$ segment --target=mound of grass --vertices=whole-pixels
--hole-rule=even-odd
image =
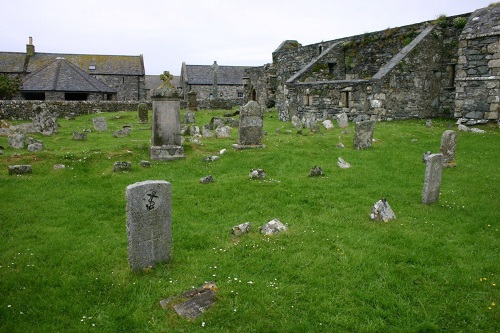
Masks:
[[[354,126],[314,134],[305,129],[300,136],[291,124],[278,121],[276,112],[265,113],[265,149],[235,151],[230,146],[238,141],[236,128],[229,139],[202,139],[202,145],[185,141],[185,159],[168,162],[152,162],[151,168],[141,168],[140,160],[149,160],[150,131],[148,125],[138,124],[136,112],[106,113],[109,131],[88,133],[88,141],[72,141],[72,132],[92,127],[93,114],[72,120],[59,120],[60,132],[49,137],[32,135],[45,142],[45,151],[36,153],[8,148],[7,137],[0,137],[0,145],[7,147],[0,159],[0,332],[10,332],[288,332],[497,332],[500,326],[499,287],[500,136],[496,127],[485,127],[486,134],[458,132],[457,167],[444,170],[439,203],[422,206],[421,201],[425,164],[421,162],[424,151],[438,152],[442,133],[453,125],[453,120],[434,120],[432,129],[422,120],[376,123],[374,147],[361,151],[352,149]],[[172,183],[173,261],[139,273],[131,272],[128,265],[125,208],[125,187],[136,182],[159,179]],[[216,304],[195,321],[189,321],[160,306],[159,301],[212,280],[219,286]],[[388,223],[376,223],[369,220],[371,206],[384,196],[398,218]],[[258,227],[275,218],[288,225],[288,232],[272,237],[259,234]],[[8,175],[7,165],[32,164],[33,174],[18,176]],[[221,116],[225,111],[200,111],[196,114],[197,126],[208,124],[212,116]],[[253,225],[251,232],[234,238],[230,232],[232,226],[249,221]],[[116,139],[110,134],[128,123],[132,126],[131,136]],[[112,173],[114,162],[131,161],[133,171]],[[266,169],[266,179],[250,180],[247,173],[254,168]],[[307,177],[314,165],[322,166],[325,177]],[[228,149],[216,162],[204,162],[204,157],[218,154],[221,149]],[[353,166],[349,169],[339,169],[336,158],[341,157]],[[199,178],[211,174],[215,182],[200,185]],[[54,170],[54,164],[66,164],[66,169]],[[347,148],[336,148],[340,140]]]

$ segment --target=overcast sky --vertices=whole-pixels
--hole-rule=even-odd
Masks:
[[[220,65],[259,66],[272,62],[272,52],[285,40],[295,40],[304,45],[435,19],[442,14],[449,16],[470,12],[488,6],[494,0],[341,0],[174,0],[0,0],[0,52],[25,52],[29,36],[33,37],[36,52],[79,54],[144,55],[146,74],[155,75],[167,70],[179,76],[183,61],[192,65],[211,65],[215,60]]]

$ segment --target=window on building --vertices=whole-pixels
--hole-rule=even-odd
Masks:
[[[72,101],[74,101],[87,100],[88,94],[84,93],[65,93],[65,100]]]
[[[337,63],[335,62],[330,62],[332,63],[328,63],[329,74],[334,74],[335,69],[337,65]]]
[[[33,93],[23,93],[23,98],[26,100],[45,100],[45,93],[41,92],[39,93],[35,92],[31,92]]]
[[[213,100],[213,93],[210,93],[209,96],[209,100]]]
[[[90,70],[95,70],[96,68],[96,66],[94,65],[89,65],[88,68]]]
[[[239,98],[243,98],[244,96],[243,92],[237,92],[237,97]]]
[[[349,91],[342,91],[341,94],[341,100],[342,106],[347,108],[349,107],[350,99],[350,95]]]

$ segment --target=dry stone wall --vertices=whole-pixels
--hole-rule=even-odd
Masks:
[[[58,117],[63,117],[74,116],[104,112],[131,111],[138,111],[138,104],[146,102],[134,101],[123,102],[115,101],[101,101],[97,102],[89,101],[31,101],[8,100],[4,101],[0,101],[0,119],[23,120],[29,120],[41,110],[46,110],[52,113],[56,113]],[[149,110],[152,108],[151,103],[146,103]]]

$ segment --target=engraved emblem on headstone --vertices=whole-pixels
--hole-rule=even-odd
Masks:
[[[156,205],[159,200],[159,197],[156,190],[150,189],[152,190],[147,191],[143,198],[143,201],[145,201],[145,206],[148,211],[150,211],[155,209],[159,206]]]

